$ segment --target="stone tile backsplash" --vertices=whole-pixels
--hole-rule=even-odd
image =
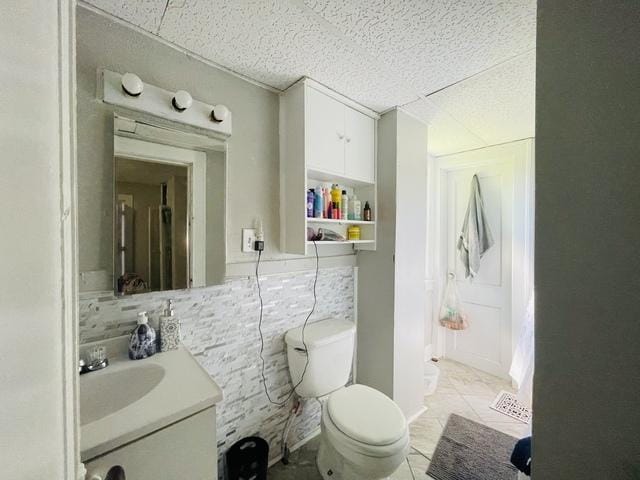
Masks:
[[[137,312],[146,310],[154,326],[168,298],[173,300],[176,315],[181,323],[182,341],[223,390],[224,399],[217,407],[217,437],[220,457],[236,440],[251,435],[259,435],[269,442],[272,460],[280,453],[282,435],[289,409],[269,404],[265,395],[260,374],[260,341],[258,331],[259,303],[255,278],[229,279],[221,285],[190,290],[159,292],[116,298],[109,292],[80,293],[80,343],[92,342],[127,334],[135,327]],[[284,337],[287,330],[302,325],[313,304],[313,284],[315,272],[311,271],[260,277],[264,304],[263,329],[264,341],[265,375],[272,399],[285,399],[292,386],[289,378]],[[352,267],[320,269],[317,286],[317,306],[309,322],[330,318],[338,318],[354,321],[354,271]],[[290,446],[306,437],[320,426],[320,410],[318,402],[311,400],[305,403],[303,412],[295,421],[289,437]]]

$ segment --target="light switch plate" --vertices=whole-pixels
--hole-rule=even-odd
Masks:
[[[256,239],[256,230],[253,228],[246,228],[242,230],[242,252],[249,253],[254,252],[254,243]]]

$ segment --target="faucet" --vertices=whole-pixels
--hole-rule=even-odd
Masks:
[[[78,368],[80,375],[91,372],[99,370],[106,368],[109,364],[108,359],[106,355],[106,348],[103,346],[96,346],[88,352],[88,361],[82,358],[79,359]]]

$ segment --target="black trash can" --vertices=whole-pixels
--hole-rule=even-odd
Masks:
[[[237,442],[229,448],[225,455],[225,460],[226,480],[266,480],[267,476],[269,445],[265,440],[259,437],[247,437]]]

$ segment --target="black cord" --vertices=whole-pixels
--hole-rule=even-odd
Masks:
[[[264,348],[264,339],[262,331],[263,313],[264,308],[259,277],[259,268],[262,251],[258,251],[258,258],[256,264],[255,274],[259,300],[260,303],[258,328],[260,337],[260,351],[259,355],[262,363],[261,373],[263,388],[269,402],[280,407],[285,406],[294,394],[297,388],[302,382],[306,373],[309,363],[309,354],[305,338],[305,330],[309,320],[315,310],[317,303],[317,294],[316,290],[319,270],[319,258],[317,244],[313,239],[316,262],[314,283],[313,284],[313,305],[311,310],[305,320],[302,329],[302,341],[306,357],[305,365],[300,379],[293,387],[285,399],[279,402],[273,400],[270,395],[267,386],[265,374],[265,362],[263,354]]]

